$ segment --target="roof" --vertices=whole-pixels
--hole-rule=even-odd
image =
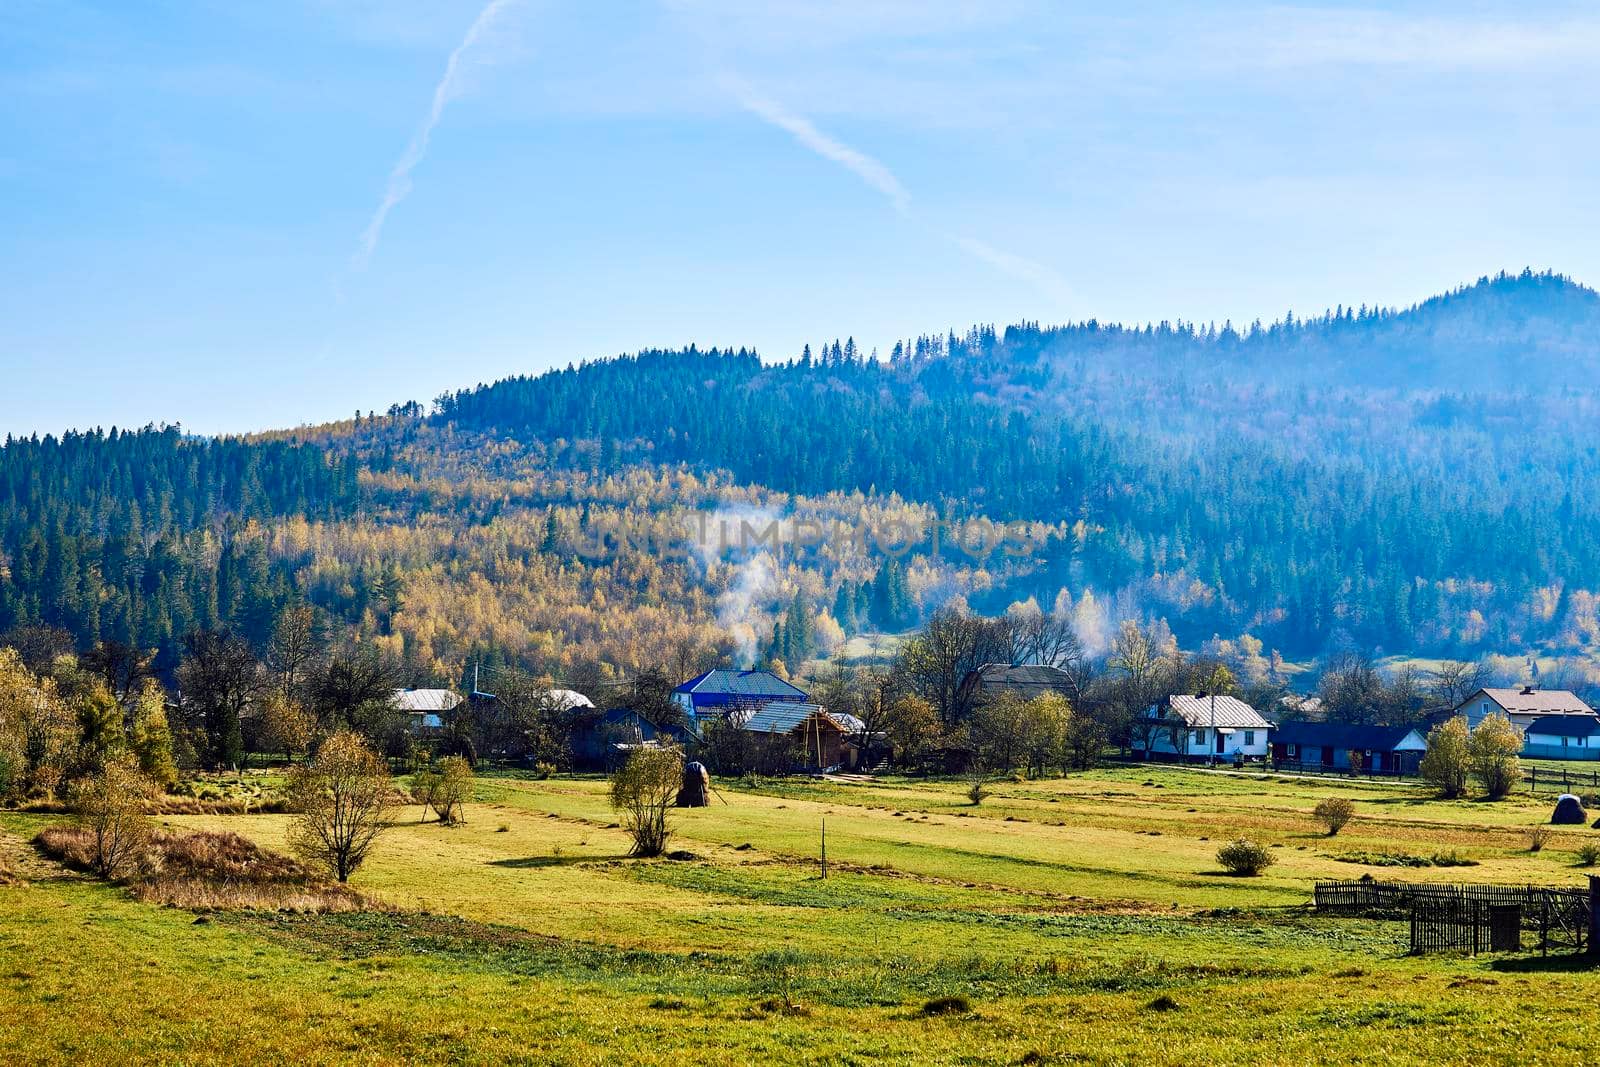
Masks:
[[[1524,735],[1531,734],[1571,737],[1588,737],[1600,734],[1600,716],[1575,714],[1560,714],[1539,717],[1528,724],[1524,731]]]
[[[858,717],[847,713],[830,712],[826,714],[846,733],[858,735],[866,732],[866,723]]]
[[[1193,695],[1174,695],[1169,698],[1170,711],[1192,727],[1208,727],[1213,724],[1222,728],[1245,728],[1270,729],[1272,724],[1261,716],[1253,707],[1236,698],[1229,696],[1205,697]]]
[[[698,695],[722,695],[765,698],[785,698],[803,702],[809,697],[807,693],[767,671],[717,668],[704,672],[674,688],[675,693]]]
[[[740,725],[742,729],[753,732],[777,734],[789,734],[815,715],[838,728],[836,724],[818,705],[796,701],[773,701],[754,709]]]
[[[1371,751],[1393,751],[1411,736],[1415,735],[1414,744],[1425,743],[1420,733],[1409,727],[1397,726],[1356,725],[1343,723],[1293,720],[1279,723],[1274,729],[1272,741],[1276,743],[1332,747],[1336,749]]]
[[[1535,714],[1595,714],[1595,710],[1570,691],[1560,690],[1544,690],[1531,687],[1517,688],[1484,688],[1475,692],[1457,707],[1463,708],[1485,695],[1510,713]]]
[[[452,710],[463,702],[463,698],[453,690],[443,689],[401,689],[394,691],[391,697],[392,706],[399,711],[410,713],[439,712]]]
[[[1070,689],[1071,677],[1065,670],[1054,666],[1039,664],[1028,664],[1016,665],[1001,663],[988,663],[971,671],[963,681],[963,685],[975,685],[983,689],[1006,689],[1036,695],[1046,692],[1058,692]]]
[[[586,696],[574,690],[559,688],[553,688],[545,691],[544,698],[551,706],[559,710],[568,711],[578,708],[595,708],[593,702]]]

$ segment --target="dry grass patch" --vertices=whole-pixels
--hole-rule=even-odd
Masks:
[[[352,889],[322,882],[306,867],[290,857],[263,848],[236,833],[207,831],[180,833],[156,831],[134,869],[124,880],[137,900],[197,910],[258,910],[308,912],[344,912],[375,909],[374,902]],[[43,830],[33,839],[41,852],[80,872],[93,870],[93,832],[77,826],[55,826]]]

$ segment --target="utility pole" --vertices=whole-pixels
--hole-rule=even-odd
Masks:
[[[825,880],[827,876],[826,837],[826,826],[825,815],[821,819],[821,878]]]

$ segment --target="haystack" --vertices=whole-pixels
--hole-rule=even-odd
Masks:
[[[683,782],[675,802],[678,807],[695,807],[706,806],[709,802],[710,780],[708,771],[701,762],[688,762],[684,767]]]
[[[1567,825],[1580,825],[1587,822],[1587,814],[1579,797],[1570,793],[1560,795],[1549,823]]]

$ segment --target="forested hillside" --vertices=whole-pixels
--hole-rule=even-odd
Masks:
[[[1435,654],[1587,649],[1600,633],[1600,459],[1593,432],[1600,367],[1600,296],[1560,276],[1528,273],[1486,280],[1404,311],[1347,309],[1240,329],[1228,324],[1019,326],[916,338],[877,354],[834,340],[780,363],[743,351],[652,351],[486,385],[344,424],[250,439],[190,440],[171,430],[12,441],[0,451],[0,629],[38,623],[169,651],[187,629],[229,626],[259,641],[284,603],[307,599],[343,639],[379,645],[423,678],[456,679],[469,655],[555,673],[625,673],[647,663],[754,657],[794,659],[836,649],[851,632],[900,631],[955,595],[991,613],[1028,598],[1072,613],[1094,647],[1095,631],[1123,618],[1165,619],[1185,644],[1248,635],[1291,656],[1317,655],[1331,644]],[[815,523],[837,530],[926,527],[931,520],[1025,523],[1027,554],[976,553],[922,539],[901,555],[836,534],[776,554],[685,543],[699,515]]]

